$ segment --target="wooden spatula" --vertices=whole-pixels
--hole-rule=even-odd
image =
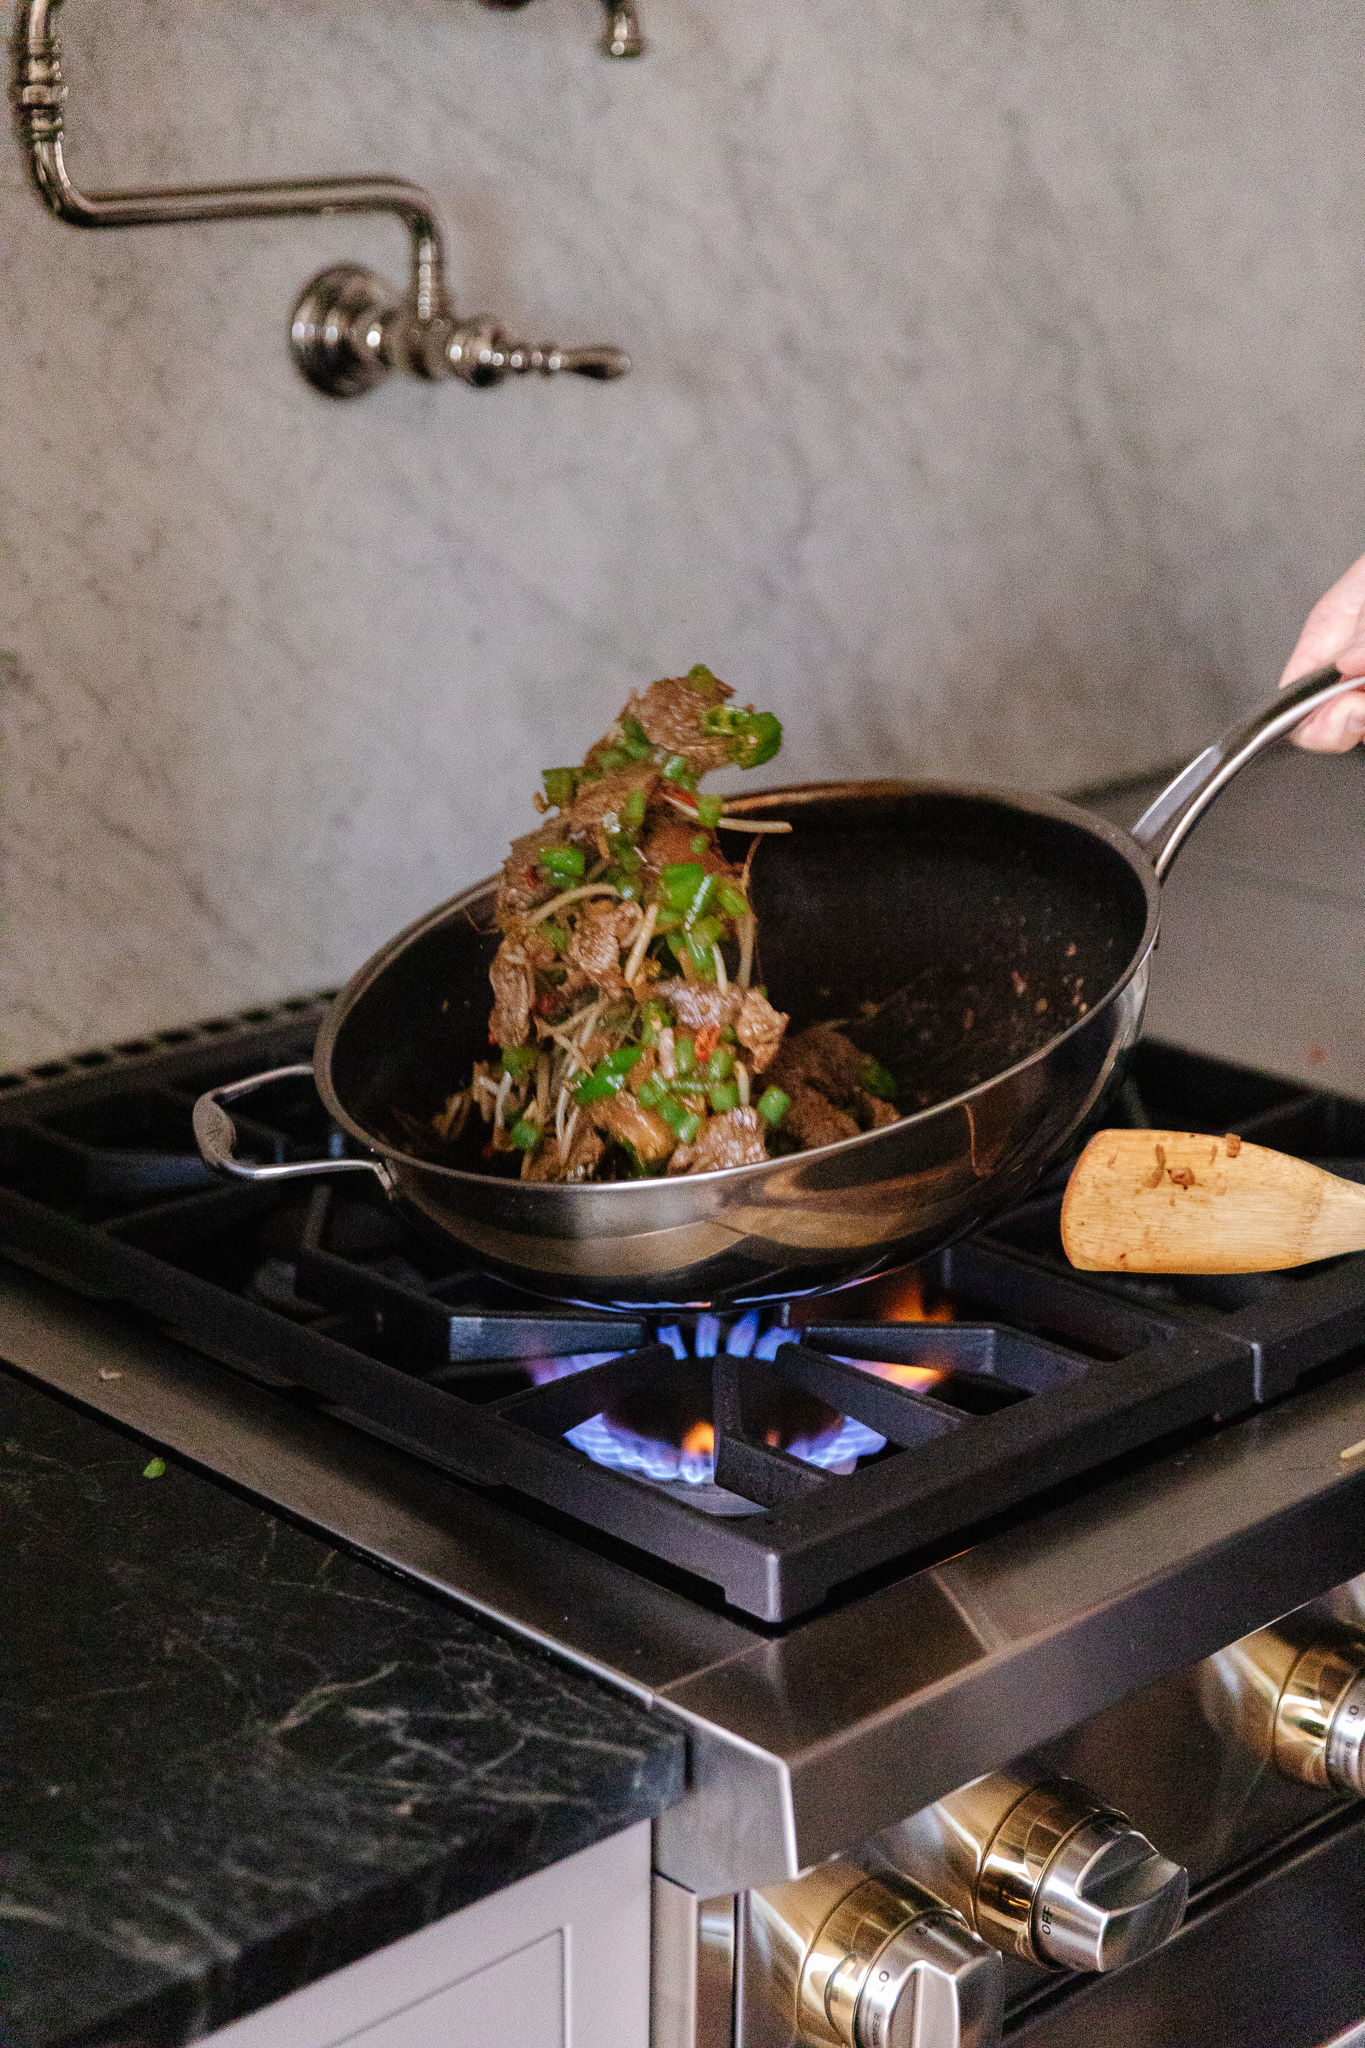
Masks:
[[[1365,1188],[1297,1159],[1239,1139],[1170,1131],[1118,1129],[1102,1131],[1090,1140],[1074,1169],[1065,1194],[1061,1220],[1062,1242],[1071,1264],[1084,1270],[1147,1273],[1204,1274],[1274,1271],[1365,1248]]]

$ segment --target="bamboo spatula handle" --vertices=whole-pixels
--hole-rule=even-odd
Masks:
[[[1102,1131],[1090,1140],[1074,1169],[1064,1197],[1061,1224],[1063,1245],[1071,1264],[1083,1270],[1143,1273],[1205,1274],[1273,1271],[1365,1248],[1365,1188],[1295,1158],[1236,1138],[1143,1129]]]

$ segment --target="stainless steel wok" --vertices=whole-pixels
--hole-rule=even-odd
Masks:
[[[311,1066],[284,1068],[213,1090],[195,1105],[195,1134],[208,1165],[241,1179],[266,1184],[310,1174],[368,1173],[410,1214],[455,1242],[475,1264],[545,1294],[620,1303],[725,1303],[820,1287],[922,1256],[1014,1201],[1068,1148],[1097,1107],[1139,1032],[1158,927],[1159,884],[1193,824],[1243,764],[1350,684],[1329,668],[1302,679],[1209,748],[1167,788],[1127,835],[1063,800],[889,781],[788,788],[729,803],[729,811],[790,816],[796,831],[765,844],[752,872],[764,982],[793,1029],[836,1018],[897,1074],[904,1116],[893,1125],[793,1156],[697,1176],[565,1186],[526,1183],[485,1170],[474,1139],[465,1158],[419,1136],[486,1047],[495,880],[484,881],[431,912],[381,949],[337,997],[320,1029]],[[296,1076],[311,1076],[331,1116],[363,1149],[359,1155],[263,1166],[239,1160],[227,1103]]]

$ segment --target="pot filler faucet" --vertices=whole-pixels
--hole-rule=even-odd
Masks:
[[[475,387],[491,387],[510,375],[575,373],[600,380],[616,379],[630,370],[629,356],[609,345],[568,348],[515,341],[488,316],[457,319],[447,286],[441,233],[430,197],[419,187],[394,177],[364,177],[86,193],[73,184],[64,160],[64,109],[67,96],[54,17],[61,0],[21,0],[15,25],[12,88],[18,131],[38,193],[51,212],[71,225],[94,228],[341,213],[392,213],[402,221],[410,238],[410,272],[406,292],[360,265],[338,264],[319,274],[304,289],[291,316],[290,349],[300,372],[320,391],[338,398],[360,397],[399,370],[433,381],[453,376]],[[609,6],[607,34],[625,42],[620,55],[635,54],[643,47],[631,7]]]

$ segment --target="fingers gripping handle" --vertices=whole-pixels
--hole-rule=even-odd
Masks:
[[[219,1173],[248,1182],[263,1183],[350,1172],[371,1172],[387,1190],[391,1182],[383,1162],[368,1158],[343,1157],[263,1165],[252,1165],[236,1158],[237,1132],[233,1121],[224,1105],[247,1096],[264,1087],[287,1079],[314,1078],[311,1065],[297,1064],[276,1069],[208,1091],[196,1101],[193,1112],[194,1135],[205,1163]]]
[[[1239,721],[1202,753],[1166,787],[1132,828],[1132,836],[1151,859],[1159,880],[1163,879],[1189,832],[1235,775],[1257,755],[1303,722],[1315,709],[1350,690],[1363,688],[1361,678],[1344,679],[1334,665],[1314,671],[1280,691],[1249,718]]]

